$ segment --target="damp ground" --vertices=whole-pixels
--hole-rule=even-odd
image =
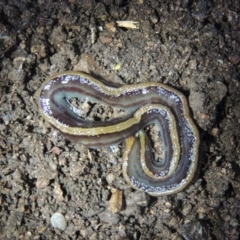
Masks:
[[[203,0],[197,1],[182,0],[172,1],[142,0],[130,1],[114,0],[90,1],[70,0],[54,1],[44,0],[34,1],[0,0],[0,7],[0,239],[7,239],[142,239],[176,239],[180,240],[209,239],[239,239],[240,208],[240,104],[240,7],[238,0],[228,1]],[[145,193],[134,190],[128,186],[122,175],[121,163],[123,145],[92,149],[77,143],[69,142],[47,123],[39,113],[36,92],[47,77],[66,70],[83,71],[110,83],[122,85],[147,82],[157,82],[166,84],[180,90],[188,99],[194,120],[199,128],[201,139],[201,147],[199,176],[189,188],[175,195],[160,197],[151,197]],[[120,113],[104,105],[92,110],[94,116],[103,121]],[[63,215],[68,225],[63,231],[53,227],[51,223],[51,216],[57,212]],[[123,21],[124,26],[119,26],[119,21]]]

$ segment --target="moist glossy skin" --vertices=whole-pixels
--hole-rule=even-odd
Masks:
[[[182,190],[190,183],[194,176],[198,165],[199,137],[198,131],[191,118],[190,119],[188,104],[184,96],[179,92],[174,89],[163,84],[155,83],[145,83],[120,87],[110,87],[84,73],[68,71],[54,75],[46,80],[42,85],[39,91],[39,108],[42,115],[50,124],[56,128],[68,139],[75,142],[79,142],[90,147],[95,147],[114,144],[125,141],[125,148],[123,158],[123,174],[126,180],[133,188],[142,190],[154,196],[159,196],[173,194]],[[123,109],[127,114],[127,116],[109,121],[105,122],[90,122],[80,117],[69,103],[70,98],[78,98]],[[164,159],[160,162],[154,161],[149,140],[142,129],[153,122],[159,127],[164,147]]]

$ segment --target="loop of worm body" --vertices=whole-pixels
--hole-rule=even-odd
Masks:
[[[96,147],[115,144],[124,141],[123,166],[123,174],[125,179],[133,188],[144,191],[153,196],[159,196],[173,194],[183,190],[192,180],[196,172],[198,164],[199,142],[200,142],[198,130],[190,116],[188,104],[184,95],[178,91],[166,85],[158,83],[146,83],[116,87],[108,86],[96,79],[84,73],[69,71],[50,76],[42,85],[39,91],[39,106],[41,114],[49,123],[57,129],[68,139],[75,142],[79,142],[90,147]],[[123,109],[126,113],[126,116],[104,122],[90,121],[80,117],[68,101],[72,98],[86,99],[89,101]],[[153,157],[151,144],[143,129],[150,124],[156,124],[160,131],[164,148],[164,158],[160,162],[155,161]]]

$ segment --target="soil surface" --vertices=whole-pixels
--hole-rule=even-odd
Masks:
[[[200,239],[239,239],[240,217],[240,75],[240,6],[238,0],[178,0],[174,1],[140,0],[101,0],[97,1],[69,0],[54,1],[48,0],[0,0],[0,239],[142,239],[179,239],[191,240]],[[183,92],[188,99],[193,116],[201,135],[201,164],[197,180],[184,191],[174,195],[162,197],[151,197],[145,193],[136,191],[129,187],[122,175],[121,165],[122,155],[122,145],[93,149],[89,149],[79,143],[69,142],[46,122],[39,113],[36,93],[45,78],[65,70],[80,70],[103,79],[113,84],[125,85],[134,83],[155,82],[167,84]],[[61,213],[68,226],[60,230],[52,225],[51,218],[54,213]],[[108,119],[114,110],[100,106],[95,110],[97,119],[102,120]],[[131,25],[119,27],[116,21],[130,21]]]

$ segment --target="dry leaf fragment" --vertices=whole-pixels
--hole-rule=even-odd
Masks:
[[[115,189],[114,190],[109,201],[109,211],[112,213],[116,213],[122,210],[123,204],[123,192],[119,190]]]
[[[89,159],[90,162],[94,161],[93,160],[91,152],[90,152],[88,148],[87,153],[87,155]]]
[[[118,27],[122,27],[130,29],[139,29],[139,22],[133,21],[116,21]]]
[[[54,191],[53,189],[54,196],[57,201],[58,202],[62,202],[64,200],[63,195],[62,189],[61,188],[59,184],[60,183],[55,183],[54,186]]]

